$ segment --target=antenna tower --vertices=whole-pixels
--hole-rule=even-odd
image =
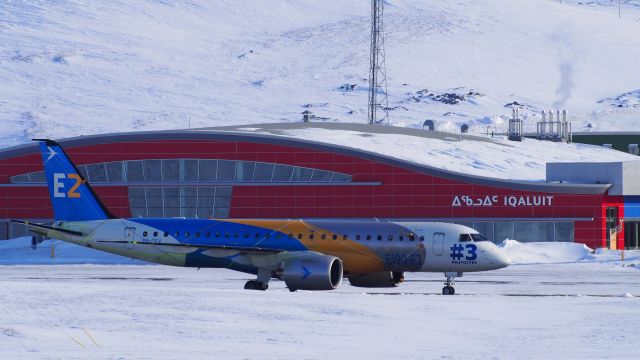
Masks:
[[[384,42],[383,9],[383,0],[372,0],[371,23],[370,65],[369,71],[368,120],[370,124],[384,124],[389,122],[386,72]],[[377,112],[379,107],[383,113],[380,117]]]

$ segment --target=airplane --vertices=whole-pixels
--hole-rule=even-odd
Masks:
[[[266,290],[271,279],[275,278],[284,281],[289,290],[330,290],[338,288],[344,277],[355,287],[395,287],[404,281],[404,272],[442,272],[446,276],[442,295],[454,295],[454,279],[464,273],[499,269],[510,265],[510,261],[503,251],[477,231],[465,226],[439,222],[359,221],[342,219],[331,220],[303,219],[197,219],[175,218],[117,218],[110,213],[58,143],[48,139],[33,139],[39,142],[49,193],[54,213],[54,223],[36,223],[19,220],[11,221],[26,225],[30,231],[52,238],[111,253],[155,263],[175,266],[205,268],[225,268],[255,275],[257,279],[248,281],[243,288],[253,290]]]

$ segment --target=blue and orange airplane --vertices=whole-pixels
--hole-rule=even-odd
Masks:
[[[395,287],[403,281],[405,272],[443,272],[446,278],[442,294],[449,295],[454,294],[453,279],[465,272],[485,271],[507,267],[511,262],[500,249],[472,228],[448,223],[326,220],[237,219],[131,218],[115,218],[103,205],[88,183],[70,160],[60,145],[50,139],[39,140],[49,192],[54,212],[54,223],[42,224],[16,220],[12,221],[24,224],[35,233],[103,251],[160,264],[176,266],[206,268],[225,268],[257,275],[256,279],[245,283],[245,289],[266,290],[272,278],[282,279],[290,290],[330,290],[338,287],[345,276],[353,286],[368,287]]]

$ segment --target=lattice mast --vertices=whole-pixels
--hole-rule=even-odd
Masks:
[[[370,63],[369,73],[368,118],[370,124],[384,124],[389,122],[388,104],[385,57],[384,42],[383,9],[383,0],[372,0],[371,23]],[[382,110],[382,114],[378,114],[378,110]]]

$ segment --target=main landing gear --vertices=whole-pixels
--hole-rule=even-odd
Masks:
[[[442,294],[445,295],[454,295],[455,293],[455,288],[452,286],[455,284],[454,279],[456,277],[461,277],[463,273],[451,272],[446,272],[445,275],[446,278],[445,285],[442,290]]]
[[[258,269],[257,280],[250,280],[245,283],[244,289],[251,290],[257,290],[264,291],[268,289],[268,283],[271,278],[271,271],[268,269],[262,269]]]
[[[251,281],[247,281],[244,287],[244,289],[251,290],[259,290],[263,291],[268,289],[268,283],[258,282],[260,281],[254,280],[249,280]]]

